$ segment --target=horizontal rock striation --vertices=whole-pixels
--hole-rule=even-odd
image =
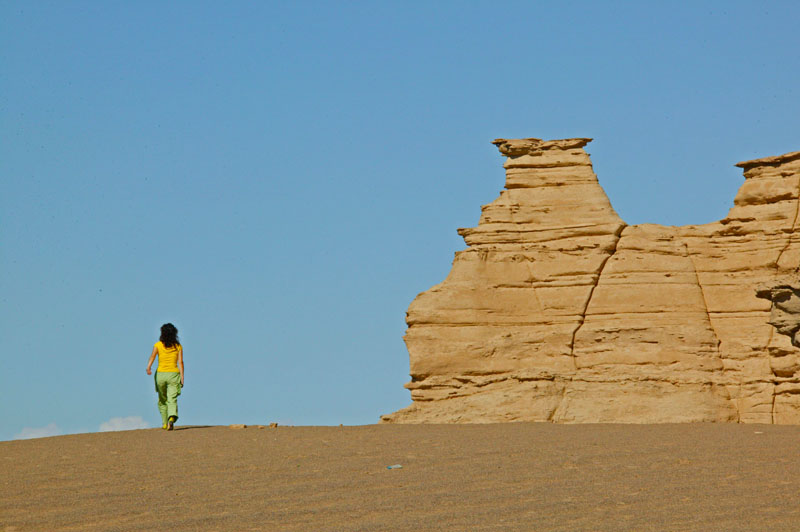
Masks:
[[[483,207],[478,227],[458,230],[469,247],[456,253],[451,272],[443,282],[420,294],[408,308],[405,340],[409,351],[412,406],[382,417],[383,422],[429,423],[525,421],[578,422],[697,422],[800,423],[800,350],[792,344],[800,322],[790,314],[800,303],[800,233],[797,229],[800,188],[800,152],[739,163],[746,178],[727,217],[716,223],[678,227],[647,224],[628,226],[618,216],[598,182],[584,147],[592,139],[582,138],[547,141],[531,138],[493,141],[505,158],[506,184],[498,199]]]

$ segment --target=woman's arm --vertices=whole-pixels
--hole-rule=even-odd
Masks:
[[[147,375],[151,375],[152,374],[151,369],[153,363],[158,352],[156,347],[154,346],[153,350],[150,356],[146,370]]]
[[[182,346],[179,347],[178,358],[178,362],[180,374],[180,378],[181,386],[184,386],[184,369],[183,354],[183,350]]]

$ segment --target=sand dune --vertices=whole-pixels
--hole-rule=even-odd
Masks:
[[[700,530],[707,531],[800,530],[800,426],[690,424],[680,425],[562,425],[521,423],[490,425],[385,425],[350,427],[295,427],[231,429],[224,427],[185,427],[170,433],[159,429],[66,436],[0,443],[0,531],[137,531],[141,530],[278,531],[533,530],[537,531]],[[403,469],[386,469],[400,463]]]

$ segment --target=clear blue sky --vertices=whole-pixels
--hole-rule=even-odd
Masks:
[[[503,185],[502,159],[489,141],[497,137],[589,137],[595,170],[619,214],[629,223],[701,224],[724,217],[742,180],[737,161],[800,150],[800,4],[793,2],[372,2],[1,2],[0,12],[0,440],[40,429],[46,434],[94,431],[113,418],[139,418],[152,427],[159,423],[152,381],[143,371],[162,322],[176,323],[186,351],[187,383],[180,401],[181,423],[366,424],[409,404],[407,354],[403,342],[405,310],[416,294],[443,280],[463,243],[455,229],[477,225],[481,205],[493,201]]]

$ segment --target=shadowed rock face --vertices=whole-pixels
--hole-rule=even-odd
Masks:
[[[648,224],[629,226],[619,218],[598,182],[584,147],[591,139],[579,138],[548,141],[537,139],[494,140],[505,160],[506,184],[498,199],[483,207],[478,227],[458,230],[468,247],[456,254],[449,277],[416,298],[408,309],[406,343],[409,348],[412,406],[383,417],[384,422],[483,422],[516,421],[588,422],[668,422],[717,421],[800,424],[800,334],[800,281],[792,286],[778,282],[800,267],[800,232],[796,228],[800,187],[800,152],[739,163],[746,178],[727,217],[716,223],[679,227]]]
[[[785,280],[771,286],[759,289],[756,293],[757,297],[769,300],[772,304],[768,323],[774,327],[778,333],[789,337],[793,346],[800,347],[800,278],[795,280]]]

